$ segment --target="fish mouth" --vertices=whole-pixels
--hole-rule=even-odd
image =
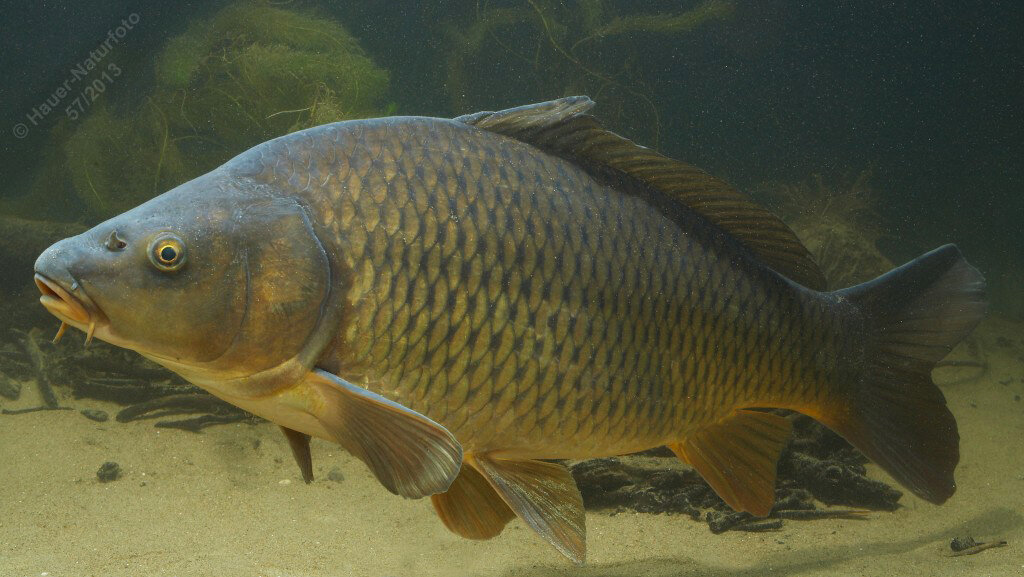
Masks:
[[[58,342],[65,332],[67,324],[73,326],[87,333],[86,345],[91,341],[98,322],[102,319],[102,315],[93,303],[86,296],[84,300],[75,296],[58,282],[41,274],[35,273],[34,280],[41,294],[40,302],[49,312],[63,322],[53,342]]]

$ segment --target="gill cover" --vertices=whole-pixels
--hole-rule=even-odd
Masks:
[[[297,382],[312,366],[329,339],[330,331],[321,330],[330,307],[331,269],[328,256],[314,229],[313,223],[305,208],[291,197],[256,199],[238,210],[233,219],[235,226],[232,234],[237,252],[236,258],[243,272],[238,290],[243,296],[244,314],[228,348],[207,367],[216,381],[235,378],[248,380],[245,391],[255,396]],[[232,386],[232,395],[238,394],[238,386]]]

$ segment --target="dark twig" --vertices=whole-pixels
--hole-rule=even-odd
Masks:
[[[748,513],[742,512],[725,513],[714,511],[708,511],[704,517],[712,533],[718,534],[735,529],[740,525],[752,522],[760,522],[761,520]]]
[[[750,532],[762,532],[775,531],[781,529],[784,523],[782,519],[769,519],[755,522],[743,523],[735,526],[730,530]]]
[[[144,418],[151,418],[168,414],[204,412],[217,413],[223,413],[228,406],[222,401],[210,395],[204,394],[187,393],[167,396],[136,404],[122,409],[116,416],[117,422],[128,422]],[[161,410],[166,410],[158,415],[150,414]]]
[[[985,550],[1000,547],[1006,546],[1007,542],[1004,540],[978,543],[972,537],[954,538],[949,545],[952,551],[951,557],[977,554]]]
[[[801,509],[797,510],[777,510],[772,512],[771,517],[782,519],[799,520],[842,519],[867,520],[868,511],[849,509],[836,510]]]
[[[10,378],[0,370],[0,396],[2,396],[12,400],[16,400],[20,397],[21,389],[21,383]]]
[[[221,424],[228,424],[243,421],[247,419],[246,415],[240,413],[236,414],[223,415],[209,414],[188,419],[173,421],[157,422],[154,426],[160,428],[170,428],[183,430],[196,433],[209,426]]]
[[[42,411],[57,410],[75,410],[70,407],[53,406],[55,407],[47,406],[39,406],[20,409],[4,409],[0,410],[0,414],[9,415],[16,415]]]
[[[27,333],[22,340],[24,349],[35,370],[37,383],[42,401],[48,408],[56,408],[59,404],[56,396],[51,385],[44,354],[37,344],[36,336],[41,331],[36,327]]]

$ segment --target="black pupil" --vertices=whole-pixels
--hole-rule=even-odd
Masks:
[[[171,262],[175,259],[177,255],[177,251],[173,247],[169,246],[164,246],[160,251],[160,256],[162,261],[167,262]]]

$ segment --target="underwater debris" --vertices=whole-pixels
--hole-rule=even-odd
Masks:
[[[21,391],[21,383],[12,379],[5,372],[0,371],[0,396],[4,397],[11,400],[16,400],[20,397]]]
[[[54,347],[46,335],[50,329],[37,328],[26,331],[12,329],[0,337],[0,356],[3,360],[5,372],[0,372],[0,395],[15,400],[20,396],[23,381],[36,381],[44,404],[33,407],[0,410],[0,414],[16,415],[48,410],[76,410],[87,418],[99,422],[107,421],[110,415],[101,410],[60,405],[55,389],[61,389],[64,395],[77,400],[85,398],[128,405],[119,421],[191,414],[193,418],[156,422],[155,427],[180,429],[197,432],[211,425],[237,422],[256,418],[219,400],[163,368],[134,353],[98,342],[87,348],[78,346]],[[0,316],[11,317],[21,310],[36,311],[36,296],[26,297],[22,303],[20,294],[0,307]]]
[[[174,413],[179,412],[193,413],[207,411],[213,412],[219,409],[222,402],[211,395],[198,393],[186,393],[157,398],[146,402],[138,403],[121,410],[115,417],[118,422],[129,422],[145,418],[153,418],[156,411],[170,412]]]
[[[173,428],[197,432],[211,425],[232,423],[256,419],[251,415],[205,392],[194,392],[160,397],[124,408],[114,417],[117,421],[123,423],[141,419],[165,417],[172,415],[206,413],[200,416],[182,420],[157,422],[155,426],[161,428]]]
[[[756,517],[746,512],[732,512],[708,511],[705,516],[705,520],[712,533],[717,534],[730,530],[745,523],[760,520]]]
[[[1008,541],[1002,540],[978,543],[973,537],[967,536],[965,537],[959,537],[952,539],[950,543],[951,557],[976,554],[989,549],[1006,546]]]
[[[345,477],[340,467],[335,466],[331,468],[327,475],[327,480],[337,483],[340,483],[344,481]]]
[[[122,474],[122,471],[118,463],[111,461],[103,463],[96,473],[98,480],[102,483],[112,482],[120,478]]]
[[[20,335],[25,334],[13,329],[7,333],[10,340],[0,341],[0,358],[4,364],[3,372],[11,381],[10,388],[11,392],[17,387],[19,396],[24,382],[34,378],[35,369],[27,358],[24,350],[20,342]],[[7,310],[0,310],[5,315]]]
[[[3,409],[0,414],[11,415],[22,414],[46,410],[71,410],[70,408],[61,406],[51,384],[51,369],[40,347],[38,339],[42,338],[40,329],[34,328],[27,332],[12,328],[8,333],[14,337],[14,342],[5,343],[1,350],[4,354],[5,361],[16,366],[12,361],[21,360],[20,366],[29,370],[29,375],[22,375],[34,380],[38,388],[40,398],[43,404],[39,406],[19,409]],[[0,395],[15,400],[21,396],[21,384],[4,374],[0,373]],[[16,352],[20,352],[20,359],[11,355]]]
[[[105,422],[109,420],[109,416],[107,412],[102,410],[85,408],[79,411],[83,416],[91,420],[98,422]]]
[[[730,530],[767,531],[781,528],[783,520],[866,519],[870,510],[895,511],[902,493],[884,483],[867,478],[863,464],[867,461],[840,437],[808,417],[793,414],[794,438],[780,457],[775,504],[768,519],[734,511],[724,503],[695,471],[685,466],[671,453],[654,450],[630,456],[597,459],[575,463],[570,468],[583,496],[584,504],[588,509],[630,510],[651,513],[685,514],[694,520],[704,520],[714,534]],[[819,508],[817,503],[847,508]]]
[[[712,533],[718,534],[731,530],[751,532],[761,532],[777,530],[781,528],[783,524],[782,519],[766,519],[757,517],[745,512],[734,512],[730,513],[717,511],[708,511],[704,517]]]
[[[198,391],[199,389],[166,373],[163,369],[152,368],[153,376],[138,373],[145,371],[139,367],[126,367],[125,372],[117,372],[114,363],[94,370],[84,366],[77,372],[82,374],[81,380],[72,381],[70,384],[74,398],[89,398],[114,402],[124,405],[144,402],[188,391]]]
[[[40,387],[40,393],[50,407],[56,406],[55,386],[69,387],[73,399],[85,398],[129,404],[190,390],[199,390],[164,369],[137,355],[100,343],[85,347],[54,347],[43,329],[36,327],[27,332],[11,329],[13,340],[0,345],[0,351],[10,351],[12,356],[4,355],[5,367],[20,366],[25,373],[17,376],[23,380],[35,380]],[[9,307],[4,307],[5,314]]]
[[[898,507],[897,502],[902,493],[884,483],[867,477],[863,465],[818,459],[802,453],[793,453],[780,464],[791,479],[799,479],[801,484],[813,493],[815,498],[828,505],[842,505],[879,510],[893,511]]]
[[[639,512],[685,514],[696,520],[703,509],[715,507],[717,497],[694,470],[677,467],[664,467],[662,460],[633,457],[610,457],[583,461],[572,465],[570,469],[580,489],[585,507],[589,509],[627,509]]]
[[[572,46],[574,50],[586,42],[610,38],[615,36],[635,34],[671,34],[691,31],[708,20],[730,17],[734,9],[733,3],[726,0],[711,0],[702,3],[687,11],[675,14],[634,14],[613,17],[607,24],[598,24],[592,14],[588,21],[591,27],[589,35],[575,42]]]
[[[176,429],[196,433],[200,433],[204,429],[210,426],[222,424],[228,424],[242,422],[255,422],[256,417],[242,413],[225,415],[208,414],[190,418],[172,421],[160,421],[155,423],[154,427],[159,428]]]
[[[35,370],[35,378],[44,406],[48,408],[56,408],[60,405],[51,384],[51,377],[48,363],[44,360],[44,355],[39,346],[39,340],[42,336],[41,329],[34,328],[23,335],[22,344],[27,356]]]
[[[4,409],[0,410],[0,414],[7,415],[17,415],[43,411],[59,410],[70,411],[75,409],[68,407],[64,407],[60,406],[56,407],[49,407],[44,405],[42,406],[38,406],[19,409]]]
[[[799,183],[784,183],[772,182],[761,184],[753,192],[794,231],[814,257],[827,281],[829,289],[846,288],[874,278],[896,267],[879,251],[875,243],[885,235],[878,224],[878,213],[875,207],[877,195],[870,186],[871,170],[864,170],[851,180],[829,183],[820,175],[814,175],[809,179]]]
[[[862,520],[866,520],[869,511],[854,509],[829,509],[825,510],[813,509],[784,509],[782,510],[773,510],[771,517],[782,519],[798,520],[805,521],[810,520],[833,519]]]

